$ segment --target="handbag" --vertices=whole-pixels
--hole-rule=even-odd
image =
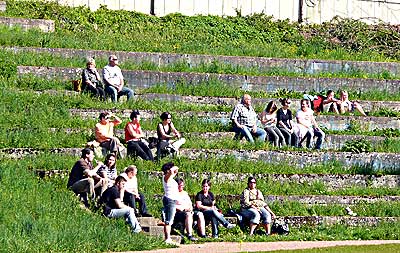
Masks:
[[[273,224],[271,228],[271,232],[280,235],[288,235],[290,232],[289,225],[282,219],[276,219]]]

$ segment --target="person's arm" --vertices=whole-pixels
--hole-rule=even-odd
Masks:
[[[174,126],[174,125],[171,121],[170,125],[172,134],[173,132],[174,134],[174,136],[179,139],[181,136],[180,134]]]
[[[112,122],[114,125],[115,126],[119,125],[122,121],[119,117],[112,113],[113,114],[109,114],[109,117],[113,117],[114,118]]]
[[[265,205],[264,207],[271,215],[274,220],[276,216],[274,212],[270,209],[268,205]]]

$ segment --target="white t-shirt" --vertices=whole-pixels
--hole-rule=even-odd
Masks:
[[[301,110],[301,109],[297,111],[296,116],[297,120],[303,122],[306,126],[310,128],[313,124],[312,123],[313,114],[314,112],[309,107],[305,112]]]
[[[137,177],[135,176],[130,179],[128,177],[126,173],[121,173],[120,176],[123,176],[127,181],[125,185],[125,189],[126,191],[136,195],[138,194],[138,186]]]
[[[124,79],[120,68],[116,65],[117,66],[112,66],[108,65],[104,67],[103,72],[103,79],[105,84],[109,83],[114,86],[114,85],[116,86],[120,85],[120,81],[122,78],[122,80]],[[108,82],[106,80],[107,78]]]
[[[165,175],[162,180],[163,184],[164,192],[164,196],[170,199],[175,200],[179,197],[178,184],[173,178],[170,178],[166,183],[164,180]]]

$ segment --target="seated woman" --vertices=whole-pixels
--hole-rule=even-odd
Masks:
[[[271,217],[275,219],[275,215],[265,202],[263,195],[260,190],[256,189],[256,179],[253,177],[248,177],[248,186],[241,195],[240,203],[241,205],[241,213],[243,217],[250,221],[250,235],[253,235],[256,228],[261,222],[265,230],[267,235],[271,235],[271,227],[270,225],[272,221]]]
[[[87,61],[86,65],[87,67],[83,70],[82,75],[82,91],[88,92],[93,96],[102,100],[105,101],[105,91],[104,91],[100,76],[96,68],[95,60],[93,58],[89,58]]]
[[[364,116],[367,116],[362,107],[359,103],[354,101],[355,102],[349,101],[348,94],[348,92],[344,90],[342,90],[340,94],[340,100],[337,104],[338,109],[341,114],[347,113],[348,112],[353,113],[355,108],[357,110]]]
[[[107,183],[107,187],[112,187],[114,184],[116,177],[117,179],[116,159],[116,155],[112,153],[109,153],[105,158],[104,164],[98,169],[97,174],[101,177],[105,179]]]
[[[270,101],[261,115],[261,122],[264,126],[264,130],[268,133],[269,139],[272,144],[273,141],[274,146],[279,147],[279,144],[283,145],[281,146],[286,146],[286,142],[284,137],[281,131],[277,128],[276,123],[277,125],[277,119],[276,115],[277,107],[275,102],[274,101]]]
[[[131,122],[128,122],[125,127],[125,140],[127,144],[127,151],[128,155],[136,155],[140,157],[144,160],[154,161],[153,155],[146,143],[142,141],[144,134],[141,128],[140,123],[140,114],[138,110],[133,110],[130,115]]]
[[[295,126],[293,120],[292,112],[289,108],[291,101],[289,98],[280,99],[280,101],[282,106],[277,112],[277,126],[278,128],[281,132],[284,137],[287,144],[287,145],[291,145],[295,147],[298,147],[298,138],[297,134],[295,130]]]
[[[198,192],[195,198],[195,206],[198,211],[197,213],[199,217],[204,216],[204,219],[199,218],[199,232],[201,237],[205,237],[205,221],[211,221],[212,229],[212,238],[218,238],[218,226],[220,221],[223,225],[223,226],[227,228],[232,228],[236,225],[228,222],[224,217],[218,210],[215,204],[215,199],[213,193],[209,191],[211,184],[210,180],[204,179],[202,182],[202,191]]]
[[[169,154],[170,153],[174,153],[178,152],[179,148],[186,142],[185,138],[181,138],[181,134],[177,131],[173,124],[171,120],[171,114],[168,112],[163,112],[160,117],[162,121],[157,126],[157,133],[159,141],[157,148],[157,158],[159,159]],[[173,141],[170,139],[177,138],[177,140]]]

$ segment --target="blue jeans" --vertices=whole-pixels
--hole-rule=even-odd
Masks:
[[[122,91],[117,92],[117,90],[115,87],[108,85],[107,87],[106,85],[105,91],[107,94],[107,95],[111,97],[112,102],[116,102],[120,96],[127,95],[127,100],[130,100],[132,97],[133,99],[134,94],[133,90],[129,89],[131,88],[124,87],[120,90]]]
[[[257,127],[257,129],[255,133],[252,132],[252,127],[245,126],[242,128],[237,127],[234,123],[233,131],[236,133],[235,138],[236,138],[241,135],[245,137],[249,142],[254,143],[253,135],[257,137],[259,141],[260,141],[264,142],[267,135],[266,131],[261,128]]]
[[[163,198],[164,214],[165,214],[164,223],[167,225],[172,225],[173,223],[176,211],[176,205],[175,200],[170,199],[164,196]]]
[[[220,212],[217,211],[219,210],[213,209],[209,210],[206,210],[202,211],[206,221],[211,221],[212,229],[212,234],[213,236],[218,235],[218,227],[220,221],[225,227],[229,224],[229,223]]]
[[[138,233],[141,231],[141,227],[135,215],[134,209],[130,208],[115,209],[111,209],[111,212],[106,216],[109,218],[118,218],[123,217],[125,218],[127,223],[131,226],[132,230],[134,233]]]
[[[305,137],[306,141],[306,146],[307,148],[311,148],[311,142],[315,135],[316,138],[317,136],[317,140],[315,144],[315,149],[319,150],[322,147],[323,141],[325,138],[325,134],[322,130],[315,128],[314,128],[307,132],[307,133],[303,139],[303,141]]]
[[[254,208],[242,209],[241,212],[242,215],[245,219],[250,221],[250,223],[255,224],[259,224],[261,220],[263,224],[270,224],[272,220],[271,215],[264,207],[262,207],[258,210]]]

